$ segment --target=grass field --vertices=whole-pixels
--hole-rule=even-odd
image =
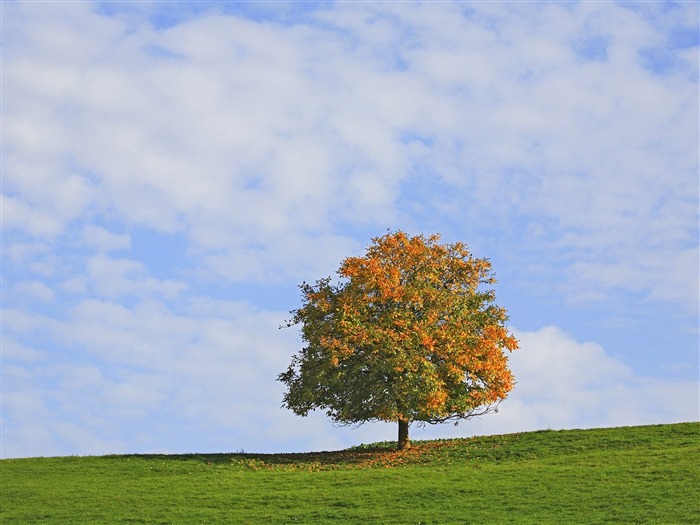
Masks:
[[[409,452],[394,452],[392,442],[334,452],[265,455],[243,454],[142,455],[16,459],[0,461],[2,487],[0,515],[1,524],[60,523],[152,523],[156,524],[225,523],[360,523],[371,524],[532,523],[581,524],[612,523],[700,523],[700,423],[587,430],[545,431],[455,440],[416,442]]]

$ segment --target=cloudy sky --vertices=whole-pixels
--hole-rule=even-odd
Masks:
[[[399,228],[409,233],[440,233],[446,242],[465,241],[476,256],[490,258],[498,279],[497,295],[523,348],[510,358],[518,383],[499,413],[459,424],[411,430],[414,439],[546,429],[599,427],[700,420],[698,344],[698,2],[116,2],[54,2],[2,2],[2,457],[141,452],[273,452],[333,449],[396,437],[393,424],[336,429],[321,413],[303,419],[280,407],[284,387],[275,379],[302,345],[296,329],[278,329],[301,302],[297,284],[333,274],[344,257],[361,254],[371,238]]]

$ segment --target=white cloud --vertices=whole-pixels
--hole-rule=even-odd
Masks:
[[[87,284],[90,290],[98,296],[112,299],[128,296],[141,296],[160,295],[171,298],[176,296],[187,288],[187,283],[170,280],[158,280],[148,276],[147,270],[142,262],[124,258],[111,258],[104,255],[96,255],[88,259],[86,264]]]
[[[340,443],[329,434],[330,428],[323,418],[315,417],[313,426],[280,409],[283,387],[275,381],[277,374],[285,368],[298,343],[295,332],[277,330],[287,315],[281,312],[256,312],[246,305],[203,299],[192,305],[190,315],[179,315],[156,303],[140,305],[131,310],[113,303],[86,300],[69,312],[68,319],[61,324],[35,315],[31,320],[6,314],[6,331],[21,336],[30,323],[34,334],[47,332],[52,340],[61,342],[62,354],[70,351],[74,357],[73,362],[61,362],[61,355],[42,354],[33,356],[34,374],[9,373],[6,363],[4,404],[6,417],[5,454],[35,454],[43,445],[47,453],[94,453],[119,444],[112,452],[144,450],[232,449],[236,447],[272,451],[307,444]],[[23,424],[34,420],[42,413],[42,428],[54,439],[26,448],[15,442]],[[270,428],[289,425],[289,432],[270,436]],[[94,436],[94,442],[87,445],[88,436]],[[172,427],[175,420],[178,428],[182,427],[182,433]]]
[[[13,339],[7,337],[3,334],[0,345],[2,346],[2,358],[14,363],[18,362],[36,362],[46,355],[42,352],[30,346],[24,345]]]
[[[585,428],[694,421],[700,419],[700,403],[698,399],[700,384],[696,381],[676,381],[659,377],[635,376],[630,365],[612,356],[598,344],[591,342],[580,343],[557,327],[549,326],[534,332],[515,332],[521,343],[521,348],[511,356],[510,361],[517,383],[509,398],[502,403],[499,414],[486,417],[473,424],[481,432],[503,432],[552,428]]]
[[[26,423],[18,423],[13,421],[13,428],[9,428],[4,424],[1,449],[2,458],[25,457],[31,457],[65,455],[66,453],[56,441],[55,435],[52,433],[51,429],[40,423],[37,418],[36,422]]]
[[[447,184],[452,197],[469,203],[455,218],[510,221],[517,214],[554,220],[556,245],[578,256],[588,253],[617,258],[622,269],[633,265],[649,243],[676,250],[675,239],[691,240],[693,207],[678,206],[694,194],[697,159],[682,153],[695,145],[696,86],[680,77],[662,78],[643,68],[637,53],[646,46],[661,45],[666,37],[652,22],[622,5],[549,5],[535,11],[526,6],[339,6],[313,14],[325,25],[274,25],[228,16],[202,16],[159,32],[142,25],[127,33],[126,20],[99,16],[82,6],[63,9],[45,40],[31,37],[45,32],[52,6],[12,8],[31,14],[20,27],[31,45],[7,53],[7,97],[22,102],[9,118],[25,119],[17,130],[45,130],[42,140],[22,135],[10,139],[18,148],[7,157],[18,166],[36,157],[20,148],[62,136],[55,148],[44,147],[29,176],[10,176],[10,184],[21,196],[10,202],[8,221],[38,234],[56,235],[91,202],[102,210],[113,209],[132,223],[165,232],[186,231],[222,278],[240,280],[290,274],[303,250],[290,250],[281,265],[273,248],[281,237],[326,237],[344,223],[382,229],[399,221],[400,186],[417,159],[400,137],[409,131],[439,142],[420,159],[435,185]],[[593,29],[608,38],[607,60],[581,63],[571,42]],[[648,292],[660,297],[664,288],[682,289],[673,271],[663,279],[646,279]],[[65,151],[93,182],[67,170]],[[229,271],[215,260],[220,256],[242,261]],[[43,82],[50,61],[56,82]],[[681,221],[659,223],[658,216],[680,217]],[[616,283],[600,278],[594,285],[602,287]],[[103,29],[74,33],[77,26]],[[70,100],[70,117],[59,110]],[[657,271],[641,267],[645,277]]]
[[[576,275],[579,284],[588,283],[592,289],[623,289],[641,292],[650,288],[652,292],[646,301],[657,300],[681,304],[688,308],[690,312],[697,310],[700,287],[698,268],[700,258],[697,247],[669,253],[656,252],[640,255],[639,259],[633,263],[620,262],[582,261],[572,265],[571,270]],[[569,290],[571,299],[575,300],[582,293],[586,294],[586,290],[579,286],[574,290]]]
[[[85,245],[94,247],[102,251],[108,251],[124,249],[128,249],[131,245],[131,239],[129,235],[123,234],[115,234],[99,226],[91,225],[87,225],[83,228],[82,235],[82,240]]]
[[[39,281],[23,281],[16,284],[14,288],[14,293],[20,296],[21,300],[37,300],[45,303],[52,302],[55,297],[55,292],[48,286],[44,283]]]
[[[3,229],[7,230],[14,229],[21,229],[29,233],[33,236],[42,237],[49,237],[57,235],[63,230],[63,226],[62,222],[47,212],[34,207],[12,196],[0,195],[0,201],[3,211]]]

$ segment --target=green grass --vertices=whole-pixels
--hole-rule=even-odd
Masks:
[[[700,523],[700,423],[569,431],[545,431],[455,440],[416,442],[409,452],[392,451],[393,442],[357,447],[345,451],[304,454],[231,454],[137,455],[19,459],[1,460],[0,524],[61,523],[203,523],[356,523],[373,524],[528,523],[585,524],[608,523]]]

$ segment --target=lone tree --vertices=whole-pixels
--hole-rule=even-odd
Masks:
[[[371,421],[398,422],[398,449],[410,448],[408,429],[412,422],[433,424],[470,418],[492,412],[513,387],[514,379],[508,367],[505,352],[518,349],[518,342],[504,327],[508,317],[505,309],[496,305],[494,291],[479,289],[495,282],[488,259],[473,258],[463,243],[439,244],[440,236],[411,236],[399,231],[373,239],[364,256],[345,258],[337,273],[342,278],[339,284],[333,284],[330,277],[321,279],[314,284],[302,283],[303,305],[292,313],[288,326],[302,324],[301,333],[306,345],[292,360],[288,369],[277,378],[288,387],[282,405],[304,417],[313,409],[325,409],[329,418],[341,424],[360,424]]]

